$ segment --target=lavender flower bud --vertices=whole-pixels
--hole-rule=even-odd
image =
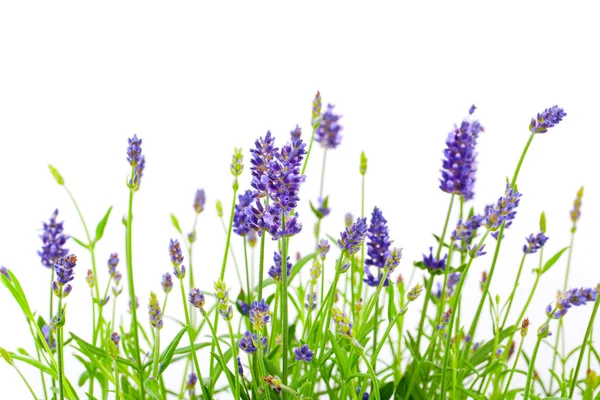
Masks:
[[[546,133],[549,128],[553,127],[562,121],[563,118],[567,115],[561,107],[555,106],[545,109],[542,113],[538,113],[536,118],[532,118],[529,128],[532,133],[539,133],[541,134]]]
[[[173,287],[173,283],[171,274],[167,272],[162,276],[161,285],[165,293],[169,293],[171,291]]]
[[[541,232],[536,235],[530,234],[530,236],[526,238],[527,244],[523,246],[523,252],[527,254],[531,254],[535,253],[544,246],[548,238]]]
[[[221,200],[217,200],[216,203],[216,209],[218,217],[221,218],[223,217],[223,209]]]
[[[196,308],[197,308],[203,312],[203,308],[205,304],[205,297],[203,293],[197,288],[194,288],[190,290],[188,297],[189,303]]]
[[[274,252],[274,265],[270,267],[268,273],[270,277],[276,281],[281,281],[282,277],[282,258],[280,252]],[[292,264],[289,260],[290,256],[287,256],[286,260],[287,276],[289,277],[291,273]]]
[[[474,105],[472,105],[469,110],[469,115],[472,115],[476,109],[477,107]]]
[[[291,136],[291,140],[296,141],[301,139],[301,129],[297,124],[295,129],[291,131],[290,136]]]
[[[312,361],[314,353],[313,351],[309,349],[308,345],[304,344],[300,347],[294,350],[296,357],[296,361],[303,362],[301,361],[307,362],[307,363]]]
[[[520,333],[523,338],[527,335],[529,326],[529,319],[527,318],[525,318],[522,323],[521,327],[521,331]]]
[[[188,390],[188,393],[191,399],[195,397],[195,386],[198,380],[196,373],[192,372],[188,375],[188,377],[185,384],[185,389]]]
[[[110,340],[114,343],[118,351],[121,338],[121,336],[116,332],[112,332],[110,336]]]
[[[339,122],[341,115],[334,114],[333,110],[335,106],[328,104],[327,111],[322,114],[320,123],[315,133],[315,141],[321,144],[325,149],[335,149],[341,142],[342,137],[340,133],[343,129]]]
[[[74,279],[74,267],[76,266],[77,258],[75,255],[68,255],[70,256],[61,257],[58,261],[54,266],[57,279],[57,284],[62,287],[70,282]]]
[[[305,304],[305,310],[306,308],[309,312],[315,310],[317,306],[317,295],[316,291],[311,293],[307,293],[305,298],[306,300],[304,306]]]
[[[117,272],[116,268],[117,268],[119,261],[118,254],[116,253],[111,253],[110,255],[107,263],[109,272],[109,276],[113,278],[114,279]]]
[[[322,261],[326,260],[326,256],[330,249],[330,245],[328,240],[326,239],[321,239],[317,245],[317,252]]]
[[[184,259],[179,241],[176,239],[171,239],[170,241],[169,250],[170,258],[174,268],[174,274],[176,278],[181,279],[185,278],[185,266],[181,265]]]
[[[408,292],[407,297],[408,301],[411,302],[416,300],[419,296],[423,289],[423,287],[421,284],[417,284]]]
[[[244,370],[242,366],[240,357],[238,355],[237,359],[238,373],[242,378],[244,374]]]
[[[142,139],[138,139],[136,134],[134,137],[129,139],[128,140],[127,156],[127,160],[132,167],[136,167],[141,161],[142,153],[141,145],[142,143]]]
[[[149,306],[148,307],[149,311],[150,323],[154,328],[159,329],[163,328],[163,321],[162,314],[158,299],[152,291],[150,294]]]
[[[388,251],[388,256],[384,266],[384,271],[387,275],[388,274],[392,273],[399,264],[402,257],[402,249],[396,248],[395,248],[391,251],[392,252]]]
[[[233,309],[229,302],[229,298],[227,288],[225,282],[219,279],[214,285],[215,292],[215,296],[217,299],[217,306],[219,313],[223,319],[227,320],[231,320],[233,317]]]
[[[247,235],[247,237],[248,243],[251,248],[254,248],[257,242],[257,235],[255,230],[250,230]]]
[[[259,340],[256,334],[252,334],[250,331],[246,331],[243,336],[240,340],[239,344],[239,348],[243,351],[248,354],[253,354],[258,350],[258,346],[265,347],[267,342],[267,337],[262,337],[259,344]]]
[[[89,269],[88,268],[87,274],[85,278],[87,283],[90,288],[93,288],[95,283],[95,278],[91,270]]]
[[[245,193],[238,195],[238,203],[235,205],[233,221],[233,231],[240,236],[244,236],[248,234],[252,229],[248,226],[247,221],[247,216],[245,212],[246,208],[251,205],[252,201],[252,191],[248,190]]]
[[[351,213],[346,213],[345,216],[345,226],[349,228],[352,225],[353,221],[353,217]]]
[[[243,171],[243,156],[242,149],[240,148],[235,148],[234,150],[234,154],[232,158],[232,162],[230,168],[231,172],[234,177],[236,177],[240,176]]]
[[[282,392],[282,386],[281,388],[282,383],[281,379],[277,376],[273,376],[269,375],[270,376],[265,376],[263,377],[263,381],[275,391],[275,392],[280,393]]]
[[[521,195],[522,194],[514,189],[507,183],[504,196],[499,198],[496,204],[486,206],[485,210],[484,225],[490,230],[495,231],[499,229],[504,222],[506,228],[508,228],[511,224],[516,215],[516,208],[518,207]]]
[[[573,234],[576,230],[576,225],[580,218],[581,213],[582,199],[584,189],[583,185],[578,191],[576,197],[573,204],[573,208],[570,213],[571,220],[573,223],[572,232]]]
[[[339,333],[348,338],[353,338],[353,330],[352,332],[353,325],[350,321],[348,316],[343,312],[336,307],[333,307],[332,312],[332,318],[335,324],[337,325]]]
[[[259,332],[264,328],[265,324],[270,321],[269,306],[264,299],[261,299],[260,302],[256,301],[253,302],[250,308],[250,320],[253,325],[255,330]]]
[[[318,90],[313,101],[312,106],[312,126],[315,127],[320,123],[321,109],[322,105],[320,92]]]
[[[452,309],[450,308],[445,312],[444,312],[441,318],[440,323],[441,324],[436,325],[437,330],[440,331],[444,329],[450,322],[451,317],[452,313]]]
[[[359,170],[360,174],[364,176],[366,173],[367,169],[368,161],[366,157],[364,150],[362,153],[361,151],[360,161],[360,165]]]
[[[205,207],[206,197],[204,189],[198,189],[196,192],[193,206],[196,213],[196,214],[200,214],[204,209]]]
[[[70,237],[70,236],[62,234],[64,222],[57,222],[58,210],[55,210],[52,215],[48,223],[43,223],[43,232],[40,236],[43,243],[42,248],[38,253],[41,259],[42,265],[48,268],[54,267],[59,258],[66,256],[68,253],[68,249],[63,248],[66,242]]]

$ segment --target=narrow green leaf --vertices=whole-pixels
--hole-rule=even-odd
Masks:
[[[99,400],[96,397],[88,393],[86,393],[86,397],[87,396],[89,400]]]
[[[75,237],[71,236],[70,238],[74,240],[77,244],[84,248],[89,249],[89,246],[82,241],[78,239]]]
[[[389,381],[384,385],[380,388],[379,392],[380,398],[382,400],[389,400],[392,396],[394,394],[395,388],[394,381]]]
[[[159,376],[163,371],[164,372],[171,362],[174,354],[180,341],[182,337],[186,332],[188,326],[186,326],[180,330],[180,331],[174,338],[164,351],[160,359],[161,368],[160,366]]]
[[[153,379],[148,379],[144,381],[144,388],[146,389],[146,393],[152,398],[156,400],[161,400],[160,393],[159,384],[157,380],[152,378]]]
[[[115,361],[118,355],[118,350],[116,345],[110,338],[106,338],[106,349],[110,359],[113,361]]]
[[[56,168],[49,164],[48,166],[50,170],[51,173],[55,179],[58,184],[62,186],[63,184],[64,186],[64,180],[62,176]]]
[[[540,216],[540,230],[542,233],[546,233],[546,217],[545,212],[542,212]]]
[[[183,234],[178,220],[176,216],[172,213],[171,214],[171,221],[176,230],[181,234]]]
[[[457,386],[457,389],[462,392],[470,396],[475,400],[487,400],[485,397],[472,390]]]
[[[338,365],[338,369],[340,370],[342,380],[346,380],[348,361],[347,355],[340,347],[335,337],[331,331],[327,329],[328,338],[336,355],[335,361],[336,360]]]
[[[98,224],[96,229],[96,233],[94,243],[98,242],[102,237],[111,212],[113,207],[111,205],[109,208],[102,219]]]
[[[559,260],[562,255],[570,246],[567,246],[559,251],[545,263],[542,269],[542,273],[546,272]]]

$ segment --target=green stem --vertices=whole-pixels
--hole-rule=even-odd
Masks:
[[[128,213],[126,229],[126,252],[127,270],[128,286],[131,304],[131,311],[132,319],[131,330],[133,330],[135,347],[134,352],[134,358],[136,363],[136,367],[138,371],[139,387],[142,400],[145,400],[145,389],[143,384],[144,380],[144,374],[141,361],[140,352],[137,313],[137,307],[134,282],[132,256],[132,230],[133,208],[133,199],[134,193],[133,186],[129,186],[129,192]],[[135,173],[135,167],[132,167],[132,180]]]
[[[244,249],[244,257],[246,274],[247,296],[247,300],[249,307],[252,303],[252,295],[250,287],[250,278],[249,267],[247,251],[247,240],[246,236],[243,237]]]
[[[363,270],[365,266],[365,246],[361,246],[361,262],[359,266],[360,269],[359,274],[360,277],[358,285],[357,295],[355,299],[354,298],[354,303],[358,302],[359,298],[363,292],[363,281],[362,277],[364,273]],[[365,175],[361,175],[361,218],[365,218]],[[356,316],[360,317],[359,313],[355,313],[355,322],[359,323],[358,322]]]
[[[64,354],[63,327],[64,321],[61,321],[61,325],[57,329],[57,340],[58,362],[58,372],[59,390],[60,400],[64,400]],[[61,320],[65,318],[62,312],[62,300],[63,290],[60,286],[58,305],[58,310],[57,314]]]
[[[34,400],[37,400],[38,398],[35,394],[32,388],[25,377],[21,372],[16,365],[17,364],[13,364],[13,366],[16,371],[23,381],[27,387],[32,396],[33,396]]]
[[[598,309],[600,305],[600,300],[596,299],[593,310],[581,347],[574,375],[571,384],[569,397],[573,399],[574,392],[576,385],[577,379],[583,359],[585,353],[586,345],[592,334],[593,326]],[[600,285],[596,288],[600,291]]]
[[[364,361],[368,369],[369,373],[371,376],[371,380],[373,384],[374,388],[372,395],[374,395],[375,399],[378,400],[380,399],[380,395],[379,384],[377,377],[373,368],[369,361],[363,352],[359,354]]]
[[[157,378],[158,374],[158,367],[160,355],[160,329],[156,327],[155,338],[154,347],[152,375],[153,377]]]
[[[431,299],[431,293],[433,282],[433,277],[432,275],[428,281],[427,290],[424,302],[423,309],[420,320],[416,343],[416,349],[420,349],[420,345],[423,332],[424,328],[424,324],[427,314],[427,310],[429,302]],[[455,194],[452,194],[448,208],[441,236],[440,237],[436,254],[436,259],[439,259],[445,238],[450,217],[455,196]]]
[[[235,387],[233,390],[234,395],[236,400],[240,398],[240,391],[241,391],[239,379],[239,375],[237,372],[237,357],[238,355],[237,346],[235,346],[235,341],[232,327],[230,319],[228,321],[228,325],[231,343],[231,350],[233,355],[232,360],[233,364],[233,368],[232,370],[235,377]]]
[[[114,373],[115,377],[115,400],[117,400],[122,397],[120,391],[119,378],[119,374],[117,365],[116,360],[115,360],[113,364]]]
[[[524,400],[528,400],[530,393],[532,384],[532,380],[534,372],[535,367],[535,363],[539,349],[543,337],[539,336],[535,346],[534,351],[530,360],[529,367],[524,395]]]
[[[521,342],[520,342],[518,350],[510,373],[509,374],[508,380],[505,387],[504,393],[502,398],[508,398],[507,395],[515,370],[521,353],[524,340],[524,338],[522,338]]]
[[[288,380],[288,346],[289,342],[288,333],[288,283],[287,266],[288,240],[285,236],[282,240],[282,256],[281,254],[282,265],[281,306],[281,315],[282,337],[283,341],[282,348],[282,383],[287,386]],[[282,229],[285,230],[286,221],[285,220],[285,213],[282,213]],[[287,391],[282,393],[284,400],[287,398]]]
[[[457,313],[456,310],[456,306],[460,300],[462,290],[472,263],[475,258],[472,254],[466,267],[459,281],[458,286],[454,295],[454,302],[452,303],[454,312],[452,312],[450,323],[448,326],[448,332],[444,354],[444,360],[442,365],[441,386],[441,391],[442,399],[446,399],[446,376],[448,359],[450,351],[450,343],[452,336],[453,328]],[[488,228],[477,245],[477,249],[480,249],[485,240],[490,232]]]
[[[264,297],[262,297],[263,285],[264,264],[265,248],[265,242],[266,232],[262,232],[261,236],[260,247],[259,271],[258,278],[258,294],[257,299],[260,300]]]
[[[320,124],[320,121],[318,121],[317,124],[313,125],[312,133],[307,154],[304,160],[304,163],[301,174],[304,175],[305,173],[308,162],[310,156],[314,141],[315,135],[315,133]]]
[[[502,329],[505,325],[511,309],[516,291],[519,284],[520,278],[524,264],[525,258],[527,254],[528,253],[524,253],[521,260],[516,279],[514,284],[513,289],[510,295],[508,304],[501,327]]]
[[[512,187],[516,184],[517,178],[523,163],[524,159],[533,139],[535,135],[534,133],[531,133],[526,144],[524,149],[523,150],[512,179],[511,183],[511,187]]]

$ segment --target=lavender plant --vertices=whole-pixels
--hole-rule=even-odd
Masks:
[[[331,212],[330,196],[325,196],[326,155],[342,145],[340,117],[330,104],[323,113],[319,91],[312,102],[311,137],[305,144],[298,124],[291,132],[287,142],[277,142],[271,131],[256,140],[249,153],[250,180],[242,176],[246,165],[242,149],[235,149],[229,168],[233,178],[231,207],[228,215],[217,200],[217,214],[224,228],[224,249],[219,278],[213,283],[193,280],[202,267],[192,264],[200,215],[206,211],[206,192],[196,189],[190,231],[185,235],[178,218],[171,213],[172,224],[179,235],[157,259],[170,260],[172,270],[165,269],[155,283],[162,288],[149,293],[147,320],[138,314],[140,294],[134,282],[141,269],[133,263],[133,198],[140,190],[145,164],[140,137],[129,138],[126,154],[129,165],[125,252],[128,302],[116,303],[122,292],[118,253],[109,254],[106,273],[96,269],[96,245],[103,236],[112,208],[107,211],[91,236],[79,206],[58,170],[50,165],[51,173],[70,198],[84,227],[85,239],[68,236],[56,210],[42,229],[41,265],[51,270],[48,304],[30,304],[18,278],[22,269],[0,267],[0,280],[22,310],[33,340],[32,353],[20,348],[13,351],[0,348],[0,356],[13,367],[34,399],[222,399],[430,399],[598,398],[598,352],[591,339],[598,307],[598,286],[568,289],[574,240],[582,210],[583,186],[577,193],[571,214],[571,242],[551,257],[544,256],[548,236],[545,212],[541,213],[539,231],[521,233],[525,238],[521,259],[512,288],[491,288],[506,230],[516,219],[523,196],[516,182],[533,139],[559,124],[567,114],[555,105],[532,118],[529,137],[510,181],[499,187],[499,198],[479,211],[466,207],[475,195],[477,167],[477,141],[484,128],[473,116],[476,106],[471,107],[466,118],[449,133],[443,152],[440,189],[449,194],[449,204],[439,237],[412,267],[402,260],[402,248],[395,243],[382,209],[377,206],[366,216],[365,190],[368,161],[364,151],[359,158],[360,210],[356,219],[350,213],[337,225],[338,237],[323,234],[322,222]],[[92,331],[90,337],[78,337],[75,323],[67,324],[66,297],[74,290],[82,290],[81,275],[90,288]],[[546,273],[563,258],[567,254],[564,285],[545,310],[528,309]],[[587,331],[574,339],[581,345],[567,350],[563,320],[573,307],[591,309]],[[314,142],[323,147],[319,193],[304,193],[303,184]],[[312,219],[297,212],[300,203],[308,203],[315,216],[314,245],[294,258],[295,238]],[[184,317],[166,316],[168,299],[177,280]],[[549,369],[538,362],[542,341],[549,345],[552,357],[549,382],[544,383],[537,371]],[[65,375],[65,351],[72,352],[84,371],[80,377]],[[534,262],[535,281],[530,289],[520,287],[523,270]],[[480,320],[487,306],[491,317],[491,337],[483,337]],[[24,364],[39,370],[39,383],[20,372]],[[240,282],[225,282],[230,257]],[[465,315],[464,296],[477,305],[475,315]],[[90,254],[89,260],[68,253],[73,244]],[[409,311],[419,318],[417,327],[406,326],[404,318]],[[480,292],[466,293],[466,281],[479,280]],[[531,323],[538,326],[536,343],[526,343]],[[267,236],[276,248],[271,262],[265,257]],[[181,328],[173,337],[165,334],[162,328],[172,324]],[[481,274],[472,269],[474,261],[491,264]],[[166,369],[178,371],[180,383],[166,379]],[[243,246],[243,268],[239,268],[234,249]],[[515,301],[517,291],[529,291],[524,305]],[[415,271],[423,271],[422,281],[412,285]],[[214,235],[204,251],[220,243]],[[410,270],[411,280],[406,284],[398,269],[405,275]],[[325,270],[333,273],[333,280],[327,285]],[[48,315],[31,307],[49,308]],[[112,315],[103,309],[110,303]]]

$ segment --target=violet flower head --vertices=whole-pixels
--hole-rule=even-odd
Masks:
[[[257,335],[250,332],[246,331],[243,336],[240,340],[239,344],[239,348],[248,354],[253,354],[258,350],[259,342]],[[260,344],[261,347],[265,347],[267,342],[267,338],[263,336],[261,339]]]
[[[317,245],[317,252],[321,260],[325,260],[326,256],[330,249],[330,245],[328,240],[326,239],[321,239]]]
[[[393,272],[400,262],[402,257],[402,248],[393,248],[392,250],[387,252],[387,258],[383,268],[387,280],[388,275]]]
[[[261,331],[268,322],[270,321],[269,306],[263,298],[259,301],[254,301],[250,308],[250,319],[256,331]]]
[[[237,234],[241,236],[245,236],[252,229],[246,224],[247,216],[245,212],[246,208],[251,205],[252,201],[252,191],[248,190],[238,196],[238,202],[235,206],[233,220],[233,231]]]
[[[472,240],[475,236],[477,231],[481,225],[483,221],[483,217],[477,215],[473,215],[466,221],[459,220],[455,229],[451,235],[451,240],[454,242],[459,242],[454,244],[455,248],[465,251]]]
[[[188,375],[188,377],[185,384],[185,389],[188,390],[188,395],[189,393],[190,398],[194,398],[195,390],[195,386],[198,380],[196,373],[192,372]]]
[[[278,148],[274,144],[275,138],[272,136],[270,131],[268,131],[264,139],[261,136],[255,143],[255,149],[250,150],[251,155],[250,166],[252,177],[251,185],[255,190],[254,197],[263,197],[267,195],[266,188],[266,182],[263,178],[266,174],[270,163],[278,152]]]
[[[535,253],[544,246],[549,237],[546,236],[541,232],[535,235],[531,234],[526,239],[526,243],[523,247],[523,252],[526,254],[531,254]]]
[[[58,210],[55,210],[52,215],[48,223],[43,223],[43,232],[40,236],[43,243],[42,248],[38,253],[41,259],[42,265],[48,268],[52,268],[60,257],[65,257],[68,253],[68,249],[64,248],[65,243],[71,237],[63,234],[63,226],[64,222],[57,222]]]
[[[1,268],[0,266],[0,274],[4,275],[9,281],[11,280],[6,267],[2,266]]]
[[[199,214],[205,209],[206,197],[204,189],[198,189],[196,192],[193,206],[196,213],[197,214]]]
[[[173,265],[174,269],[174,273],[175,277],[179,279],[183,279],[185,275],[185,266],[181,265],[184,259],[181,248],[180,243],[177,239],[170,239],[169,250],[170,259]]]
[[[496,231],[501,227],[504,222],[505,226],[505,229],[509,227],[516,215],[516,209],[519,204],[521,193],[515,190],[507,183],[504,196],[499,198],[496,204],[485,206],[485,219],[483,223],[488,230]]]
[[[151,291],[150,298],[148,308],[149,311],[150,323],[154,328],[159,329],[163,328],[163,320],[162,313],[159,302],[155,294]]]
[[[301,347],[297,348],[294,350],[296,357],[296,361],[302,362],[311,362],[313,358],[314,352],[310,350],[307,344],[303,344]]]
[[[274,153],[275,157],[270,162],[266,171],[266,190],[271,200],[283,211],[288,212],[297,207],[299,199],[298,195],[300,186],[305,180],[305,175],[301,174],[300,169],[305,153],[306,155],[305,144],[302,140],[297,140],[283,146],[280,151]]]
[[[359,251],[364,241],[367,234],[367,225],[366,218],[358,218],[356,222],[351,225],[352,226],[346,228],[344,232],[341,232],[340,239],[338,239],[338,244],[343,252],[344,252],[348,255],[352,255]]]
[[[314,127],[320,122],[321,110],[322,105],[321,96],[319,91],[318,90],[313,101],[312,106],[312,126]]]
[[[270,277],[276,281],[281,281],[282,277],[282,258],[280,252],[274,252],[274,265],[270,267],[268,273]],[[287,271],[287,276],[289,277],[291,273],[292,265],[289,261],[290,257],[288,255],[286,261]]]
[[[296,124],[296,128],[290,132],[291,140],[296,141],[301,139],[301,128],[297,125]]]
[[[118,253],[111,253],[110,255],[107,263],[110,277],[114,278],[117,271],[116,269],[119,263]]]
[[[365,265],[379,268],[383,268],[387,258],[387,253],[390,247],[391,243],[389,236],[389,230],[387,226],[387,221],[378,207],[373,208],[370,225],[367,232],[367,258],[365,261]]]
[[[327,109],[321,116],[320,124],[315,133],[315,141],[321,144],[325,149],[335,149],[341,142],[342,137],[340,133],[344,129],[339,123],[341,116],[333,112],[335,106],[328,104]]]
[[[316,291],[311,293],[307,293],[305,299],[305,305],[304,303],[305,309],[306,309],[310,311],[315,310],[317,306],[317,295]]]
[[[549,304],[546,309],[546,314],[550,317],[558,319],[565,315],[572,306],[579,306],[584,305],[589,302],[593,302],[597,300],[598,294],[598,287],[593,288],[574,288],[570,289],[565,292],[558,292],[556,303],[554,308]]]
[[[441,259],[435,258],[432,251],[433,247],[430,247],[430,252],[429,256],[423,254],[423,262],[426,267],[430,270],[445,270],[446,264],[447,254]]]
[[[133,135],[135,137],[128,139],[127,160],[132,167],[136,167],[140,163],[142,159],[142,147],[141,149],[142,139],[137,139],[137,135]]]
[[[466,201],[473,198],[474,194],[473,189],[475,180],[476,166],[476,155],[475,148],[479,134],[484,130],[480,123],[474,119],[474,121],[464,120],[459,127],[455,126],[454,130],[449,133],[446,142],[447,147],[444,151],[444,157],[441,170],[442,176],[440,180],[440,189],[448,193],[462,195]]]
[[[243,377],[244,373],[244,371],[243,366],[242,366],[240,357],[238,355],[237,360],[237,362],[238,374]]]
[[[561,122],[563,118],[567,115],[561,107],[555,106],[545,109],[542,113],[538,113],[536,118],[532,118],[529,129],[533,134],[538,133],[542,134],[547,132],[548,129],[553,127]]]
[[[74,279],[74,267],[76,266],[77,258],[75,255],[68,255],[70,256],[61,257],[58,261],[54,266],[56,274],[56,281],[59,286],[63,286],[66,285]]]
[[[477,107],[474,105],[472,105],[469,110],[469,115],[472,115],[476,109]]]
[[[145,167],[145,156],[141,156],[139,161],[136,165],[134,171],[134,175],[133,180],[128,183],[133,186],[134,190],[139,190],[141,183],[141,181]]]
[[[110,336],[110,340],[114,343],[118,351],[121,338],[121,336],[116,332],[112,332]]]
[[[172,290],[173,286],[173,282],[171,274],[167,272],[162,276],[161,285],[165,293],[169,293]]]
[[[194,289],[191,289],[188,296],[188,300],[190,304],[194,307],[199,309],[202,311],[205,304],[205,297],[203,293],[197,288],[192,288]]]

